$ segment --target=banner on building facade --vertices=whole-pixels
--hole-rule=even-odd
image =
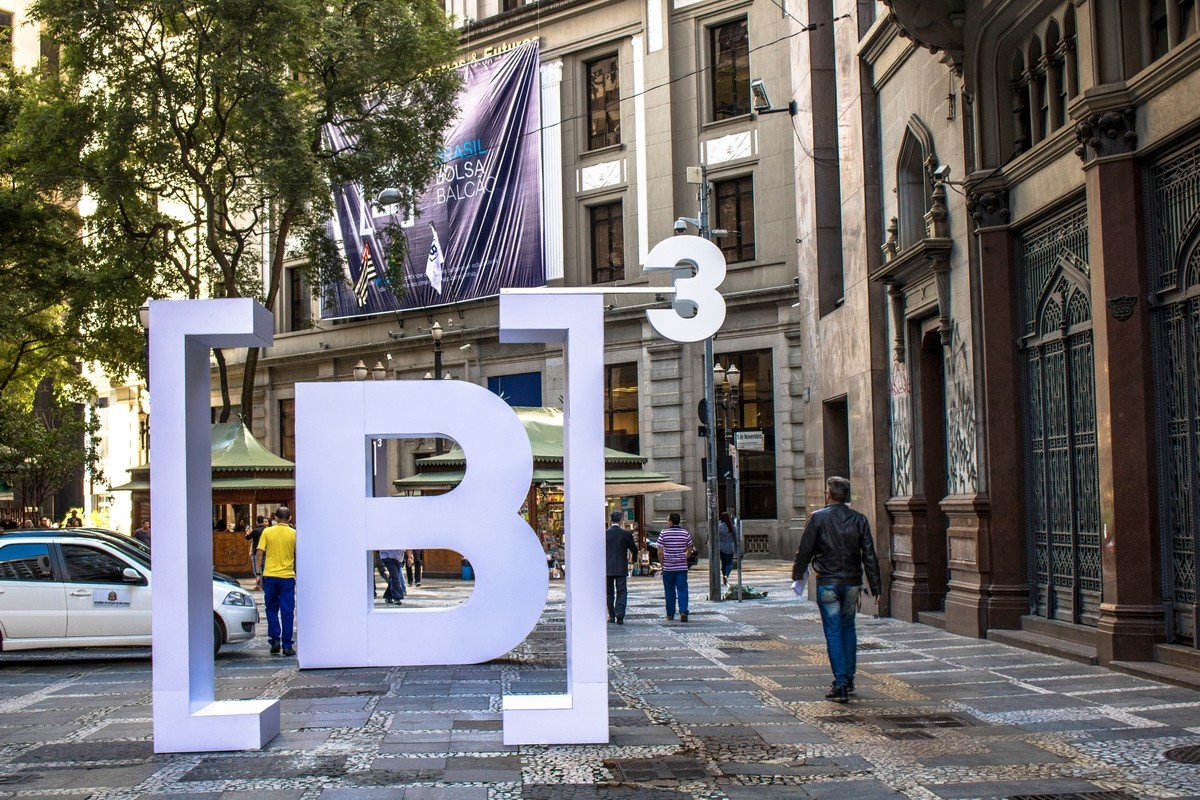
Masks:
[[[461,113],[446,132],[438,174],[411,211],[377,205],[354,183],[335,189],[335,218],[328,223],[328,231],[341,249],[347,282],[326,288],[328,302],[323,304],[322,318],[333,319],[449,304],[498,294],[504,288],[544,286],[540,173],[539,54],[537,42],[526,42],[500,55],[460,66],[465,84],[456,102]],[[407,240],[403,286],[390,286],[387,277],[389,234],[398,230]],[[335,147],[349,143],[341,130],[331,125],[327,131]]]

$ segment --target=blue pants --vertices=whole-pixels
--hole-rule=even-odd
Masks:
[[[262,577],[269,639],[280,640],[284,649],[292,648],[294,641],[293,635],[295,602],[295,578]]]
[[[399,560],[391,558],[382,558],[382,563],[387,572],[388,585],[384,595],[384,599],[398,601],[403,599],[406,594],[403,571]]]
[[[723,578],[728,579],[734,564],[734,553],[719,552],[720,557],[721,571]]]
[[[827,650],[835,686],[848,686],[853,679],[856,671],[856,658],[857,640],[855,619],[861,587],[845,585],[817,585],[817,599],[827,646]]]
[[[674,570],[672,571],[662,571],[662,577],[664,586],[667,616],[671,617],[675,616],[677,599],[679,611],[684,614],[688,613],[688,570]]]

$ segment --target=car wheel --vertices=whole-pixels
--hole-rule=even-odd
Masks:
[[[224,632],[219,618],[214,617],[214,657],[217,657],[224,640]]]

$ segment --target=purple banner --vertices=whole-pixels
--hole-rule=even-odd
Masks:
[[[461,114],[446,133],[438,176],[416,203],[415,213],[405,218],[395,207],[380,208],[362,195],[361,187],[350,183],[335,190],[335,216],[328,229],[343,251],[347,283],[326,288],[332,295],[332,307],[322,309],[322,318],[331,319],[442,305],[498,294],[502,288],[544,286],[540,177],[539,50],[536,42],[528,42],[500,55],[462,66],[465,85],[457,100]],[[397,224],[408,246],[403,289],[397,292],[385,280],[389,239],[384,229]],[[335,146],[347,143],[340,130],[331,127],[327,132]]]

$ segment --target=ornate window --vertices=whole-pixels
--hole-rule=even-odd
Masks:
[[[592,283],[606,283],[624,279],[624,246],[622,201],[616,202],[593,206],[589,208],[592,251],[591,255]]]
[[[591,61],[586,64],[587,79],[588,149],[595,150],[620,143],[620,91],[618,61],[616,54]]]
[[[1031,140],[1034,145],[1044,139],[1049,131],[1049,103],[1047,87],[1047,74],[1040,40],[1035,36],[1032,40],[1029,47],[1028,66],[1026,74],[1030,97],[1032,120]]]
[[[716,121],[749,114],[751,110],[749,48],[747,20],[743,18],[709,28],[709,52],[711,83],[712,119]]]
[[[1011,116],[1011,158],[1024,152],[1068,124],[1068,104],[1079,92],[1076,22],[1074,8],[1068,2],[1053,16],[1035,23],[1038,27],[1016,35],[1010,45],[1011,57],[1009,61],[1008,110]]]
[[[929,167],[937,162],[933,154],[932,137],[916,116],[911,118],[902,143],[897,168],[898,227],[899,245],[901,249],[910,247],[927,236],[925,215],[929,211],[931,189],[929,177]]]

